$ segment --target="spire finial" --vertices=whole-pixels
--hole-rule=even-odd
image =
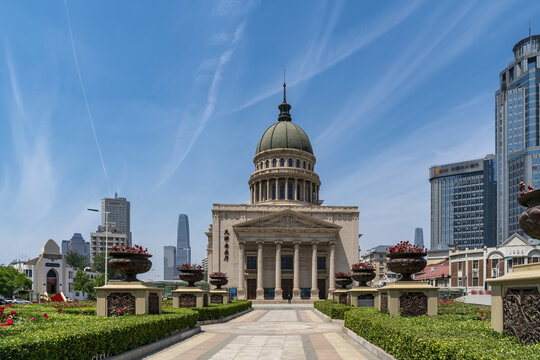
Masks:
[[[286,80],[285,76],[286,76],[285,70],[284,68],[284,72],[283,93],[283,103],[278,106],[280,113],[278,117],[278,121],[291,121],[291,117],[289,112],[291,108],[291,107],[286,101]]]
[[[283,103],[286,103],[286,76],[285,67],[284,70],[284,78],[283,89],[284,87],[283,92]]]

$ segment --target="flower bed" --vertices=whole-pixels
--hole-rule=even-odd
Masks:
[[[314,301],[314,308],[318,310],[333,319],[339,319],[343,320],[345,312],[355,308],[355,307],[344,304],[339,304],[335,303],[330,300],[324,300],[320,301]]]

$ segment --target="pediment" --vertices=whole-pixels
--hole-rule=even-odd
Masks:
[[[531,244],[523,237],[519,234],[514,232],[511,236],[500,245],[497,247],[514,246],[531,246]]]
[[[238,224],[232,227],[237,231],[241,231],[263,229],[287,230],[300,229],[325,230],[338,231],[342,228],[340,226],[302,214],[292,210],[284,210],[271,214],[267,215]]]

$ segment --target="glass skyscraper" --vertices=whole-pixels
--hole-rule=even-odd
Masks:
[[[538,66],[540,53],[540,35],[526,37],[513,47],[514,59],[500,74],[500,89],[496,91],[495,97],[496,111],[496,152],[498,167],[497,230],[497,242],[501,243],[513,233],[518,233],[525,236],[518,223],[518,219],[522,210],[517,201],[519,194],[519,182],[523,181],[528,185],[532,185],[536,188],[540,186],[540,139],[538,86],[540,82],[540,70]]]
[[[430,172],[431,194],[431,249],[436,249],[440,245],[444,244],[450,247],[454,246],[458,249],[473,248],[496,245],[496,185],[496,159],[494,155],[489,155],[482,159],[431,167]]]
[[[177,274],[176,267],[177,267],[176,262],[176,246],[164,246],[164,280],[172,280],[176,279]]]
[[[422,228],[416,228],[415,231],[414,241],[414,245],[422,247],[424,247],[423,230]]]
[[[176,263],[178,267],[185,263],[191,263],[191,251],[190,242],[189,225],[188,216],[185,214],[180,214],[178,221],[177,241],[176,258]]]

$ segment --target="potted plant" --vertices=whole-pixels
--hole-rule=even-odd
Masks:
[[[518,203],[522,206],[528,208],[519,216],[519,224],[525,233],[535,239],[540,239],[540,190],[535,190],[530,184],[528,187],[529,192],[525,194],[525,184],[521,182],[519,183],[520,189],[520,196],[518,199]]]
[[[335,273],[335,280],[337,284],[342,286],[343,289],[346,289],[346,286],[352,283],[351,273],[340,272],[336,272],[338,273]]]
[[[194,264],[185,263],[176,269],[180,272],[179,274],[179,278],[184,281],[188,282],[188,287],[195,287],[195,282],[201,281],[204,276],[202,266]]]
[[[229,282],[227,278],[226,273],[220,272],[214,272],[209,275],[210,280],[209,282],[213,285],[219,290],[221,290],[221,286],[225,285]]]
[[[387,268],[393,272],[401,274],[403,277],[398,281],[413,281],[411,275],[424,269],[427,264],[425,257],[427,253],[425,248],[411,244],[407,241],[403,242],[403,241],[394,246],[387,248],[387,259],[388,257]]]
[[[148,272],[152,266],[152,262],[148,259],[153,256],[149,253],[147,248],[143,249],[141,245],[128,246],[123,245],[119,246],[115,246],[108,248],[110,257],[109,262],[109,266],[113,269],[126,275],[125,281],[139,281],[136,277],[137,274]]]
[[[376,275],[374,270],[374,266],[370,263],[361,262],[351,265],[352,274],[351,276],[353,280],[359,282],[359,286],[367,286],[366,282],[373,280]]]

